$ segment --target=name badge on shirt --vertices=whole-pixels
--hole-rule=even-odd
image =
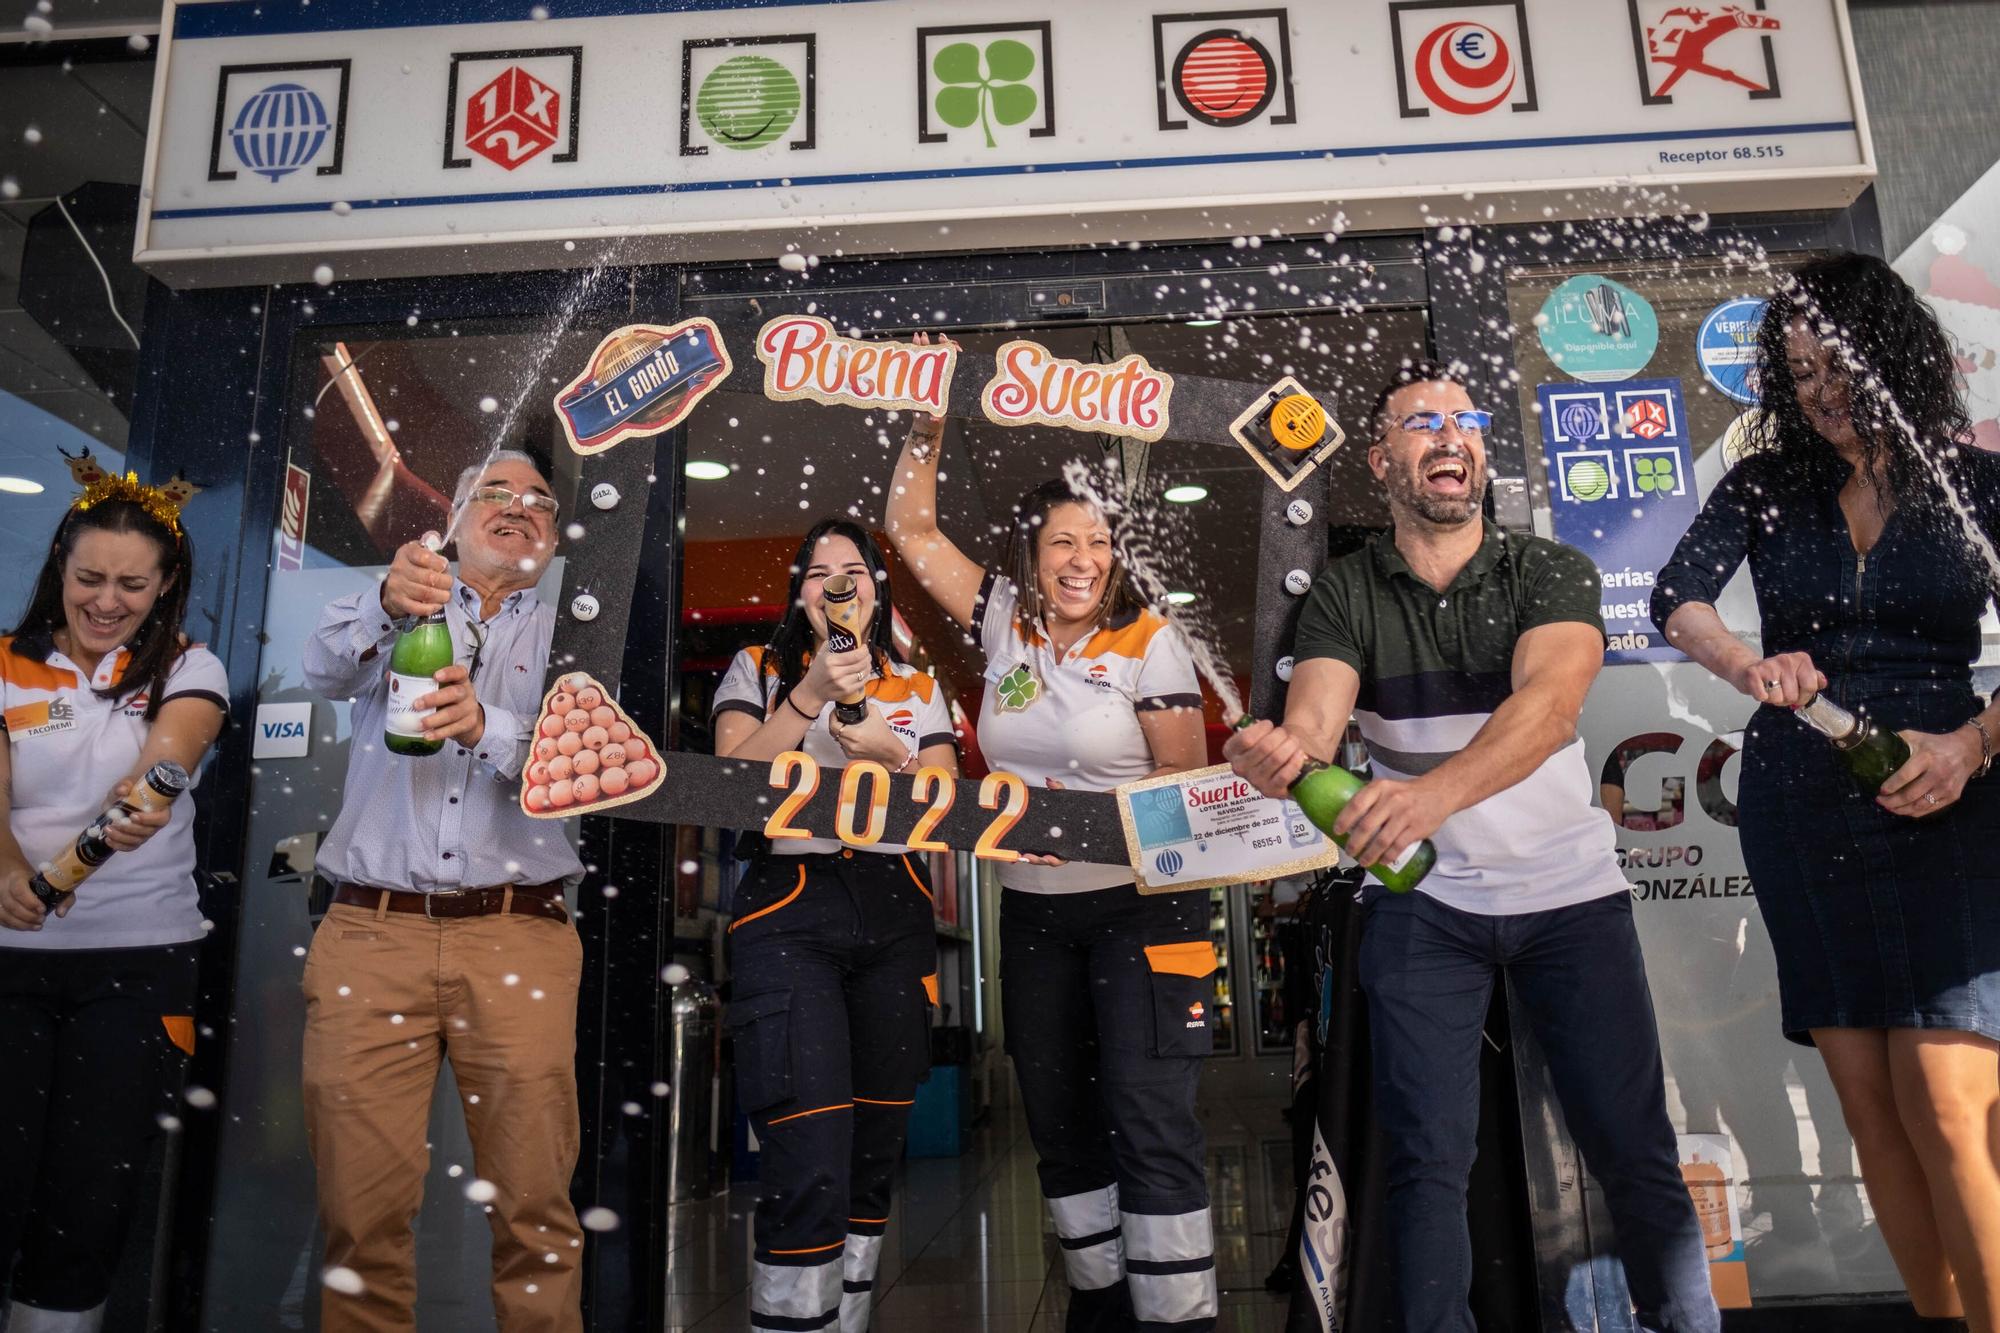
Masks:
[[[69,697],[60,697],[24,704],[6,710],[4,716],[7,732],[17,739],[28,739],[73,728],[76,724],[74,703]]]

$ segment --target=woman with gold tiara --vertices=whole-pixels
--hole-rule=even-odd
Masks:
[[[184,489],[144,487],[129,475],[95,479],[58,523],[23,616],[0,642],[0,1056],[0,1293],[8,1294],[8,1333],[92,1333],[100,1328],[153,1133],[178,1102],[185,1062],[193,1047],[196,950],[205,928],[193,880],[195,853],[191,802],[114,816],[102,837],[114,852],[76,891],[46,904],[31,885],[37,873],[162,760],[195,771],[227,715],[227,678],[219,660],[180,632],[192,576],[192,549],[178,517]]]

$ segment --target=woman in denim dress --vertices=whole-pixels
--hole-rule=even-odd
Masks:
[[[1950,344],[1929,307],[1879,258],[1847,254],[1814,261],[1778,284],[1758,335],[1761,410],[1751,418],[1744,457],[1722,478],[1656,583],[1651,614],[1674,644],[1760,704],[1748,727],[1739,796],[1741,844],[1776,955],[1785,1035],[1819,1048],[1838,1091],[1881,1231],[1920,1316],[1991,1331],[2000,1301],[2000,865],[2000,776],[1989,772],[2000,712],[1973,692],[1970,669],[1996,581],[1974,537],[2000,534],[2000,458],[1974,446]],[[1913,757],[1872,796],[1850,775],[1832,745],[1789,712],[1817,692],[1902,734]],[[1762,656],[1725,629],[1714,607],[1723,586],[1747,557],[1760,611]]]

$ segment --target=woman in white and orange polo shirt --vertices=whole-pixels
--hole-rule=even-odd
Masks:
[[[174,1110],[194,1038],[195,950],[205,930],[193,879],[192,802],[114,822],[106,836],[116,853],[51,914],[28,886],[33,876],[158,761],[171,760],[194,772],[219,731],[226,712],[227,676],[212,653],[186,645],[181,630],[193,559],[174,498],[130,479],[109,478],[92,485],[60,521],[26,610],[15,631],[0,644],[0,1047],[0,1290],[12,1270],[8,1328],[39,1333],[88,1333],[101,1328],[129,1214],[159,1117]]]
[[[1195,1105],[1201,1058],[1212,1052],[1213,955],[1206,893],[1139,894],[1130,865],[1069,863],[1028,855],[1001,868],[1000,963],[1005,1033],[1070,1285],[1069,1333],[1137,1326],[1197,1333],[1215,1328],[1217,1303],[1203,1136]],[[1202,702],[1188,644],[1131,586],[1103,515],[1058,479],[1033,489],[1016,506],[1000,571],[985,571],[939,531],[936,481],[942,420],[920,416],[897,464],[886,523],[899,554],[940,607],[979,641],[987,662],[978,736],[986,760],[1033,783],[1098,791],[1206,763]]]
[[[737,1095],[762,1144],[749,1323],[759,1330],[867,1329],[892,1183],[918,1081],[929,1067],[929,1008],[936,998],[936,945],[931,893],[915,856],[889,843],[850,849],[831,839],[765,840],[736,892],[730,942],[732,990],[727,1019],[734,1035]],[[850,761],[873,760],[895,773],[933,764],[957,775],[956,737],[934,678],[894,659],[890,630],[893,600],[883,555],[872,537],[855,523],[833,518],[811,528],[793,561],[785,616],[770,643],[738,652],[712,703],[718,756],[768,761],[787,751],[804,751],[833,779]],[[839,573],[853,578],[864,631],[849,651],[828,650],[823,584]],[[838,720],[834,702],[858,691],[865,696],[866,716],[852,726]]]

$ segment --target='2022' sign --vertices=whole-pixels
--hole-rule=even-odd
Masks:
[[[842,768],[834,833],[842,843],[863,848],[880,842],[886,830],[892,777],[884,764],[871,760],[857,760]],[[771,840],[813,838],[820,835],[792,823],[820,789],[821,768],[817,760],[802,751],[786,751],[772,761],[768,785],[786,793],[764,825],[763,835]],[[1028,809],[1028,788],[1021,776],[1005,772],[991,772],[980,782],[979,807],[996,812],[977,841],[973,854],[979,858],[1002,862],[1016,862],[1022,854],[999,843],[1017,825]],[[915,773],[911,795],[924,808],[905,844],[913,851],[950,852],[950,846],[932,836],[956,802],[954,775],[942,767],[927,764]]]

